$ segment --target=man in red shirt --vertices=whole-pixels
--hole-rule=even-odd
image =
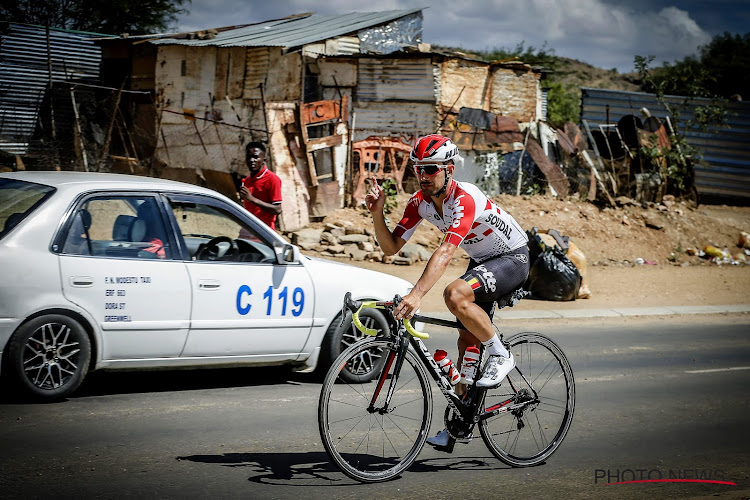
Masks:
[[[282,198],[281,193],[281,180],[275,173],[269,170],[265,164],[265,156],[266,146],[259,142],[249,142],[246,147],[246,161],[250,174],[242,180],[242,184],[239,193],[245,208],[271,228],[275,230],[275,222],[281,211]]]

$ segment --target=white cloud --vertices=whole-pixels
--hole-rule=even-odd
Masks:
[[[711,37],[686,10],[663,4],[647,9],[636,10],[626,5],[610,4],[611,0],[501,0],[477,1],[433,0],[424,13],[424,42],[482,50],[499,47],[512,48],[521,42],[539,49],[545,44],[558,55],[582,60],[603,68],[617,67],[621,71],[632,71],[634,55],[655,55],[657,63],[679,59],[696,53],[698,47],[710,41]],[[374,3],[368,0],[332,0],[322,3],[318,0],[280,0],[273,2],[250,2],[245,0],[193,0],[189,17],[183,18],[182,29],[193,29],[256,22],[303,12],[316,12],[325,15],[358,11],[388,10],[426,7],[424,0],[385,0]]]

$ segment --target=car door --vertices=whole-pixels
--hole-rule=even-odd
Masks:
[[[240,207],[212,197],[175,195],[169,197],[175,223],[181,236],[193,294],[191,326],[183,356],[258,356],[268,360],[294,359],[302,350],[311,331],[315,299],[312,281],[306,269],[299,263],[280,264],[276,261],[272,235]]]
[[[102,360],[178,357],[184,347],[189,327],[191,300],[191,288],[185,264],[175,251],[175,238],[166,231],[164,210],[160,208],[159,198],[153,194],[90,194],[77,204],[58,239],[60,266],[64,296],[89,313],[102,331],[100,350]]]

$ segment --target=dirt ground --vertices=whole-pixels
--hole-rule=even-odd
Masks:
[[[586,258],[585,278],[591,291],[591,297],[570,302],[527,300],[518,305],[516,309],[564,309],[696,305],[747,304],[750,300],[750,259],[738,245],[741,231],[750,232],[750,206],[703,205],[693,208],[683,202],[667,200],[662,204],[645,207],[629,202],[615,208],[600,208],[590,203],[543,196],[519,197],[507,195],[493,197],[502,208],[511,213],[525,230],[536,226],[539,230],[555,229],[567,236],[581,249]],[[468,256],[459,249],[449,270],[422,302],[422,310],[426,312],[444,311],[441,291],[449,282],[462,274],[468,262]],[[414,283],[421,274],[426,262],[419,262],[410,266],[348,261],[355,265],[403,277]],[[358,226],[372,227],[370,214],[363,209],[341,209],[328,215],[322,223],[347,221]],[[708,245],[727,251],[739,260],[746,257],[749,262],[737,265],[716,263],[692,253],[702,251]],[[430,223],[422,223],[411,240],[433,250],[442,236]],[[401,194],[397,205],[389,215],[390,227],[395,226],[409,197]],[[644,264],[638,264],[636,259],[643,259]]]

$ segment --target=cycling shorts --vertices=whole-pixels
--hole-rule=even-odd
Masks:
[[[521,287],[528,278],[530,263],[528,246],[524,245],[519,248],[503,255],[478,263],[472,259],[469,263],[467,271],[460,277],[470,285],[473,290],[476,304],[480,306],[493,319],[495,302],[505,295]]]

